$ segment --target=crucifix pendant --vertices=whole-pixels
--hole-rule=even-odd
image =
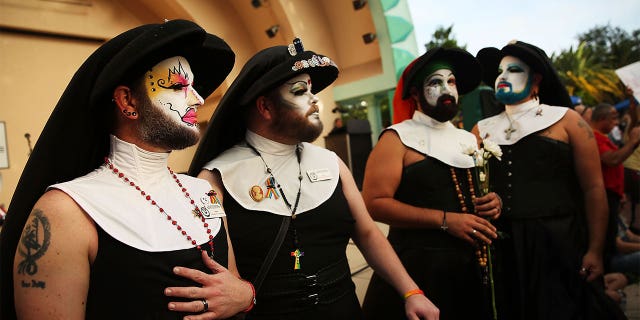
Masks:
[[[504,130],[504,131],[506,135],[506,139],[509,140],[510,140],[511,136],[511,133],[515,132],[517,130],[515,129],[514,128],[510,126],[510,127]]]
[[[300,249],[297,248],[296,250],[290,253],[291,256],[296,258],[295,259],[294,266],[294,270],[301,270],[300,257],[304,256],[304,252],[301,252]]]

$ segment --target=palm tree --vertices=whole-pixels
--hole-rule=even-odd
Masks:
[[[563,50],[557,57],[551,56],[552,60],[561,77],[564,81],[570,94],[580,96],[586,104],[593,105],[600,102],[615,103],[625,99],[625,88],[613,70],[640,60],[640,30],[635,30],[629,34],[620,27],[604,26],[597,26],[578,36],[580,43],[575,52],[571,46],[569,50]]]
[[[563,50],[557,57],[552,56],[552,60],[561,78],[565,83],[569,94],[573,95],[580,96],[585,104],[590,105],[594,105],[600,102],[605,102],[613,104],[621,100],[624,96],[624,88],[613,70],[605,67],[600,63],[586,46],[586,42],[581,42],[575,52],[572,47],[566,51]]]

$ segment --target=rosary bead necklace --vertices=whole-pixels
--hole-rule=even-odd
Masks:
[[[178,229],[177,230],[199,251],[204,251],[200,245],[178,224],[178,222],[161,207],[157,203],[154,199],[139,186],[125,176],[123,172],[116,168],[114,164],[107,158],[105,158],[105,163],[112,172],[130,186],[137,190],[143,198],[148,201],[151,205],[156,207],[160,213],[165,215],[167,220]],[[210,257],[213,258],[214,246],[213,241],[214,237],[208,223],[191,197],[190,194],[180,181],[175,173],[168,167],[167,168],[170,174],[185,196],[194,207],[193,211],[195,216],[199,217],[203,224],[204,229],[205,229],[209,239],[208,243],[210,247],[211,251]]]
[[[475,252],[477,260],[482,272],[482,280],[484,284],[488,284],[488,269],[487,265],[488,259],[488,248],[486,243],[480,241],[476,241],[478,246]],[[455,169],[450,167],[450,170],[455,189],[460,203],[462,212],[465,213],[469,212],[467,208],[463,193],[456,174]],[[472,175],[470,169],[466,169],[469,186],[470,193],[472,201],[476,198]]]

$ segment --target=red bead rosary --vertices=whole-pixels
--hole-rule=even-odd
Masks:
[[[127,177],[113,165],[108,158],[105,158],[105,164],[107,164],[110,170],[130,186],[139,191],[141,196],[145,198],[152,205],[158,208],[159,212],[165,215],[167,219],[172,225],[176,226],[176,229],[181,232],[182,235],[186,237],[186,240],[191,242],[194,247],[200,251],[203,250],[199,244],[178,224],[178,222],[161,207],[157,203],[153,198]],[[213,240],[214,236],[211,234],[211,230],[208,223],[191,197],[188,191],[182,184],[175,173],[168,167],[167,168],[172,177],[186,197],[194,207],[194,212],[201,220],[206,231],[209,236],[209,240],[208,242],[211,249],[211,256],[213,256],[214,247]]]

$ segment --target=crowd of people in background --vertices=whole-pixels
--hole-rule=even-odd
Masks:
[[[640,279],[640,237],[636,212],[640,199],[640,112],[631,90],[626,91],[631,103],[623,114],[611,104],[588,106],[568,94],[546,53],[533,44],[514,40],[501,48],[487,47],[474,56],[462,49],[434,47],[405,67],[393,98],[393,124],[384,128],[368,160],[361,191],[347,166],[335,153],[311,143],[322,133],[317,94],[339,77],[339,68],[330,57],[308,50],[297,37],[291,44],[266,48],[249,59],[222,98],[203,135],[197,128],[196,110],[230,73],[236,58],[230,46],[191,21],[175,20],[137,27],[115,37],[96,50],[75,74],[45,127],[21,177],[3,226],[0,251],[2,319],[43,319],[47,318],[84,319],[130,318],[153,319],[431,319],[624,319],[625,286]],[[362,306],[358,302],[345,253],[351,238],[375,271]],[[187,176],[166,169],[169,152],[199,144]],[[333,134],[347,134],[340,118],[335,119]],[[373,221],[390,225],[387,239]]]
[[[636,283],[640,275],[640,236],[636,225],[637,205],[640,200],[640,148],[640,128],[638,124],[638,104],[631,89],[627,87],[626,96],[629,100],[629,107],[620,111],[614,106],[606,103],[600,103],[593,107],[585,106],[580,103],[576,106],[576,110],[580,109],[585,119],[592,127],[597,140],[606,190],[609,210],[608,230],[605,251],[605,283],[607,287],[607,293],[611,298],[620,303],[624,303],[626,298],[622,288],[630,282]]]

